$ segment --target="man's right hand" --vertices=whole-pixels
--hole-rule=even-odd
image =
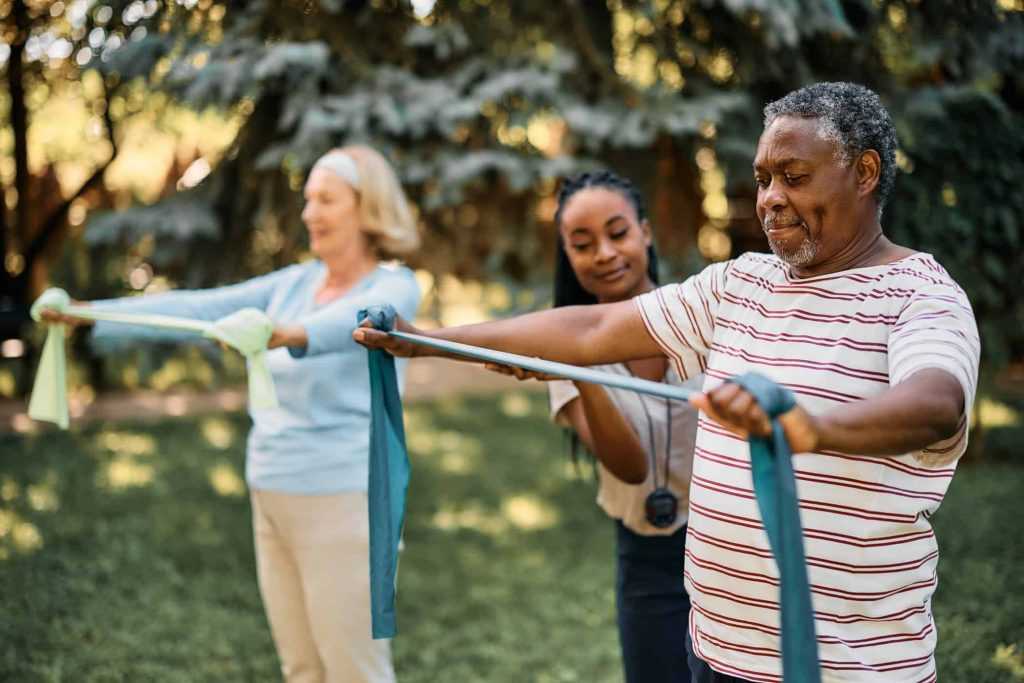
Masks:
[[[354,341],[369,349],[384,349],[394,356],[410,358],[415,356],[430,355],[426,348],[391,336],[386,332],[373,328],[371,320],[366,319],[352,333]],[[393,330],[413,334],[421,334],[423,333],[396,314]]]

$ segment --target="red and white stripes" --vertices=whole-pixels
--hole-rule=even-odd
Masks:
[[[772,255],[748,254],[733,261],[713,265],[682,283],[663,287],[636,300],[645,325],[683,375],[705,372],[705,390],[743,372],[757,371],[790,388],[807,411],[817,413],[876,395],[925,367],[944,369],[960,381],[969,407],[974,396],[980,347],[974,318],[964,292],[928,254],[914,254],[895,263],[805,279],[791,279],[787,267]],[[933,681],[936,634],[929,604],[937,583],[938,548],[928,518],[940,504],[967,442],[967,419],[956,436],[920,452],[886,458],[831,452],[797,455],[794,463],[824,681]],[[702,417],[695,450],[686,556],[686,583],[692,601],[691,632],[697,654],[717,670],[753,681],[780,681],[778,576],[753,495],[747,442]]]

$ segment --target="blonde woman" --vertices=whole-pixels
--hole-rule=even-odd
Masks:
[[[316,162],[305,184],[303,218],[316,259],[227,287],[93,302],[98,309],[138,313],[158,313],[213,321],[240,308],[255,307],[265,311],[276,323],[267,359],[278,391],[279,408],[251,411],[253,426],[248,438],[246,475],[251,497],[259,586],[286,682],[291,683],[337,683],[394,681],[388,640],[371,640],[368,559],[367,477],[370,400],[365,351],[351,339],[360,307],[388,301],[407,319],[414,316],[421,296],[411,270],[381,263],[418,248],[419,238],[410,208],[393,170],[381,155],[368,147],[353,146],[330,151]],[[174,339],[176,335],[156,329],[98,322],[92,331],[97,340]],[[48,313],[46,318],[77,324],[91,323]]]

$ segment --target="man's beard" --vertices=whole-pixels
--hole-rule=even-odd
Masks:
[[[806,229],[802,228],[803,234],[800,243],[795,247],[784,247],[781,241],[776,241],[771,238],[769,230],[774,222],[769,218],[764,221],[763,228],[773,253],[781,260],[791,266],[803,267],[812,263],[817,255],[819,243],[811,238]]]
[[[807,266],[813,262],[817,254],[818,244],[806,235],[795,249],[784,249],[781,244],[769,239],[769,244],[774,254],[779,258],[790,266],[801,267]]]

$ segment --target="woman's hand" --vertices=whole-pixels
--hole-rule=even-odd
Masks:
[[[43,309],[39,314],[42,321],[51,324],[63,324],[72,329],[79,327],[88,327],[93,325],[95,321],[64,313],[54,309]],[[71,305],[75,306],[84,307],[90,306],[88,302],[71,301]]]
[[[308,337],[304,327],[300,325],[275,325],[267,344],[267,349],[272,349],[280,347],[304,347],[308,345]]]
[[[691,403],[714,420],[731,431],[745,438],[751,434],[761,437],[771,436],[771,423],[767,415],[751,394],[737,384],[731,382],[727,382],[707,393],[696,393],[690,398]],[[793,453],[813,452],[821,440],[821,427],[820,422],[798,405],[788,412],[781,415],[779,419],[790,447]]]
[[[489,362],[484,364],[485,368],[496,373],[514,377],[520,381],[524,380],[533,379],[540,381],[550,381],[564,379],[558,376],[524,369],[519,367]]]
[[[410,358],[416,356],[429,355],[428,349],[416,344],[392,337],[386,332],[373,328],[371,320],[366,319],[353,332],[353,340],[369,349],[384,349],[394,356]],[[393,330],[413,334],[421,334],[423,333],[396,314]]]

